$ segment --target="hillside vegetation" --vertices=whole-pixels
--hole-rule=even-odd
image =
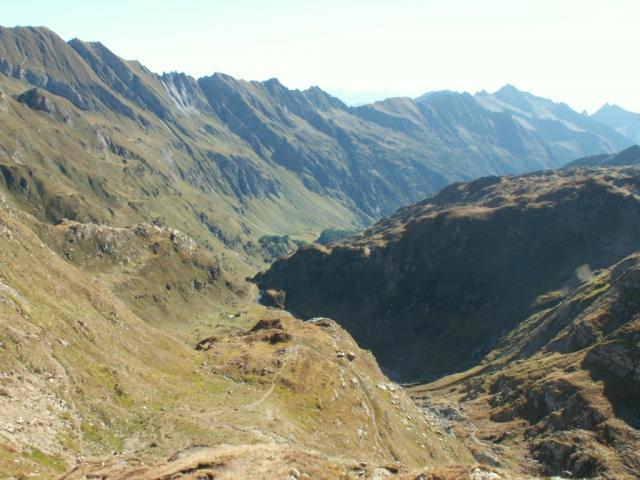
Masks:
[[[188,297],[188,306],[208,302],[215,286],[187,291],[180,283],[180,275],[203,275],[190,256],[170,244],[164,230],[157,228],[143,229],[149,236],[127,231],[114,232],[131,258],[131,268],[110,266],[99,269],[106,274],[92,273],[99,264],[111,262],[112,258],[83,258],[82,241],[95,237],[78,235],[76,230],[92,232],[96,227],[66,226],[75,230],[70,264],[43,243],[28,226],[32,219],[4,204],[0,210],[0,323],[0,405],[0,471],[9,478],[29,474],[31,478],[52,478],[69,470],[88,456],[146,459],[150,467],[181,449],[198,445],[235,445],[236,453],[256,450],[255,462],[271,473],[294,466],[313,475],[293,452],[312,458],[320,466],[331,465],[321,478],[334,478],[363,461],[373,469],[389,467],[405,471],[425,465],[434,467],[454,462],[473,463],[465,447],[443,434],[438,424],[428,421],[403,391],[382,375],[372,355],[360,349],[344,330],[329,320],[308,325],[282,312],[249,305],[236,312],[222,306],[184,322],[182,335],[164,333],[168,318],[159,306],[150,306],[136,295],[137,288],[151,288],[153,282],[139,279],[140,272],[154,271],[160,261],[169,263],[177,276],[173,289]],[[147,251],[149,240],[157,240],[161,249]],[[272,469],[273,455],[285,459]],[[181,245],[193,245],[188,237],[181,236]],[[229,479],[237,467],[230,464]],[[227,455],[223,447],[215,455]],[[226,460],[217,467],[224,472]],[[85,264],[82,271],[74,263]]]

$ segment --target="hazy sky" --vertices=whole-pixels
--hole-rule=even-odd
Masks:
[[[66,39],[98,40],[125,59],[137,59],[156,72],[179,70],[198,77],[220,71],[240,78],[262,80],[276,76],[288,87],[304,88],[315,84],[350,101],[397,95],[416,96],[430,90],[492,91],[507,83],[536,94],[566,102],[576,109],[592,111],[608,101],[640,113],[640,52],[638,36],[640,21],[640,0],[328,0],[316,1],[294,0],[198,0],[162,1],[19,0],[3,1],[0,23],[6,26],[25,25],[46,25]]]

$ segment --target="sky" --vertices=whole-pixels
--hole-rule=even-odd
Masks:
[[[100,1],[82,0],[4,0],[0,20],[2,26],[31,25],[48,26],[66,40],[76,37],[89,41],[99,41],[125,59],[138,60],[155,72],[181,71],[197,77],[221,72],[249,80],[264,80],[277,76],[287,87],[304,89],[315,84],[350,103],[361,103],[391,96],[417,96],[432,90],[493,91],[506,84],[592,112],[608,101],[640,113],[640,58],[637,35],[640,18],[640,0],[232,0],[183,0],[179,1],[119,0]]]

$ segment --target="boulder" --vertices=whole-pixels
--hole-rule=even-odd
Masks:
[[[195,349],[199,351],[205,351],[210,349],[217,340],[217,337],[213,336],[205,338],[196,344]]]
[[[283,330],[283,325],[279,319],[260,319],[250,330],[250,332],[256,332],[261,330],[270,329],[278,329]]]

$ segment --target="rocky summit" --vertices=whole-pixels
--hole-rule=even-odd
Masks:
[[[139,62],[124,60],[100,42],[66,41],[45,27],[0,28],[0,479],[135,480],[217,479],[356,480],[494,480],[546,478],[639,478],[640,323],[640,175],[633,116],[607,109],[590,116],[508,85],[492,93],[430,92],[416,98],[393,98],[351,107],[317,87],[294,91],[277,80],[245,81],[218,72],[197,79],[180,72],[156,74]]]

